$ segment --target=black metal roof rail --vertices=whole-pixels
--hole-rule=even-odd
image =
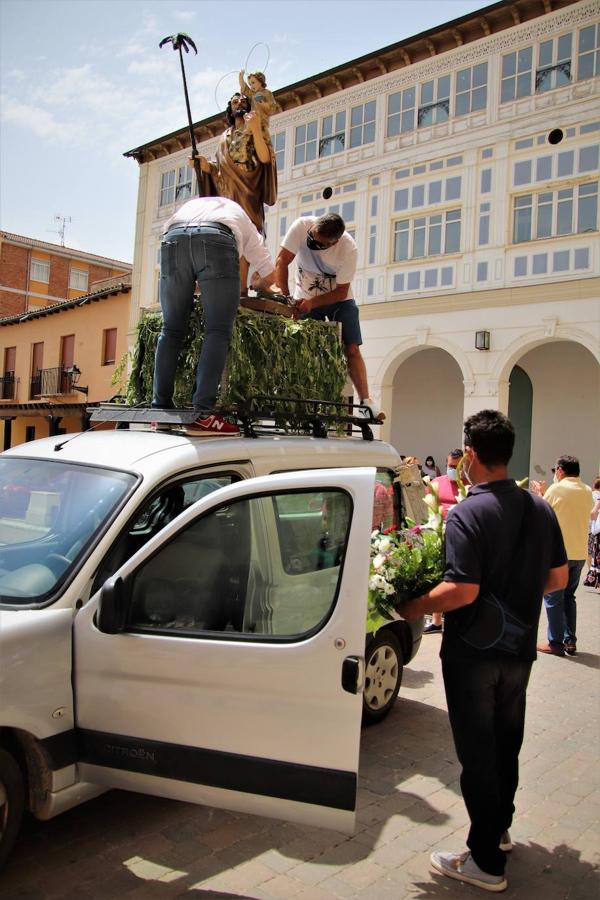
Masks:
[[[236,421],[246,437],[257,437],[261,434],[307,434],[317,438],[327,438],[329,434],[345,430],[347,435],[360,433],[364,440],[374,440],[372,425],[382,425],[381,421],[374,418],[370,409],[355,404],[290,397],[274,397],[258,396],[234,407],[218,409],[219,413]],[[124,428],[132,424],[149,424],[153,423],[177,430],[193,422],[197,416],[197,411],[190,407],[174,409],[156,409],[146,406],[129,406],[119,403],[109,402],[88,408],[92,422],[114,422],[117,428]]]

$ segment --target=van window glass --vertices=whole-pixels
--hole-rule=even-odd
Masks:
[[[236,634],[295,639],[312,633],[327,620],[335,603],[343,564],[352,508],[350,497],[343,491],[334,490],[325,492],[305,491],[240,500],[211,512],[194,521],[141,566],[132,576],[130,628],[165,631],[186,636],[222,632],[233,638]]]
[[[47,598],[70,573],[92,539],[102,532],[115,509],[136,482],[135,476],[128,473],[49,460],[26,459],[4,456],[0,461],[0,601],[29,604]]]

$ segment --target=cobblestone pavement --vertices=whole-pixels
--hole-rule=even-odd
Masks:
[[[458,772],[446,715],[438,652],[440,637],[425,635],[420,653],[405,672],[401,698],[386,721],[363,732],[357,833],[353,836],[115,791],[46,823],[29,822],[0,883],[2,898],[78,898],[157,898],[190,897],[248,900],[360,898],[379,900],[410,898],[473,898],[484,895],[480,890],[429,873],[428,860],[432,848],[463,850],[467,819],[458,786]],[[600,596],[579,589],[580,651],[575,658],[542,657],[534,667],[529,694],[528,719],[513,835],[517,843],[508,867],[509,887],[504,897],[531,900],[590,900],[600,895],[597,869],[600,844],[600,798],[598,673],[600,625]]]

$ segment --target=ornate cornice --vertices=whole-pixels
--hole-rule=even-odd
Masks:
[[[597,17],[598,0],[545,0],[545,6],[538,0],[505,0],[431,30],[309,78],[273,93],[283,112],[273,116],[272,131],[280,130],[290,124],[309,119],[315,112],[304,108],[323,99],[329,99],[329,109],[343,108],[347,103],[349,90],[353,101],[363,102],[385,92],[412,85],[451,71],[460,60],[461,66],[472,65],[496,53],[507,52],[519,45],[542,38],[564,28],[574,28]],[[125,156],[131,156],[141,163],[173,152],[174,141],[182,141],[185,146],[189,146],[186,128],[127,152]],[[204,140],[222,131],[224,127],[222,114],[218,114],[194,125]],[[343,97],[335,98],[335,93],[343,93]]]

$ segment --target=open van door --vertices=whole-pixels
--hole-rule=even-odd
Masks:
[[[363,468],[296,472],[251,479],[219,489],[185,511],[127,562],[76,616],[74,631],[76,728],[81,779],[98,784],[348,831],[354,828],[363,683],[366,609],[375,470]]]

